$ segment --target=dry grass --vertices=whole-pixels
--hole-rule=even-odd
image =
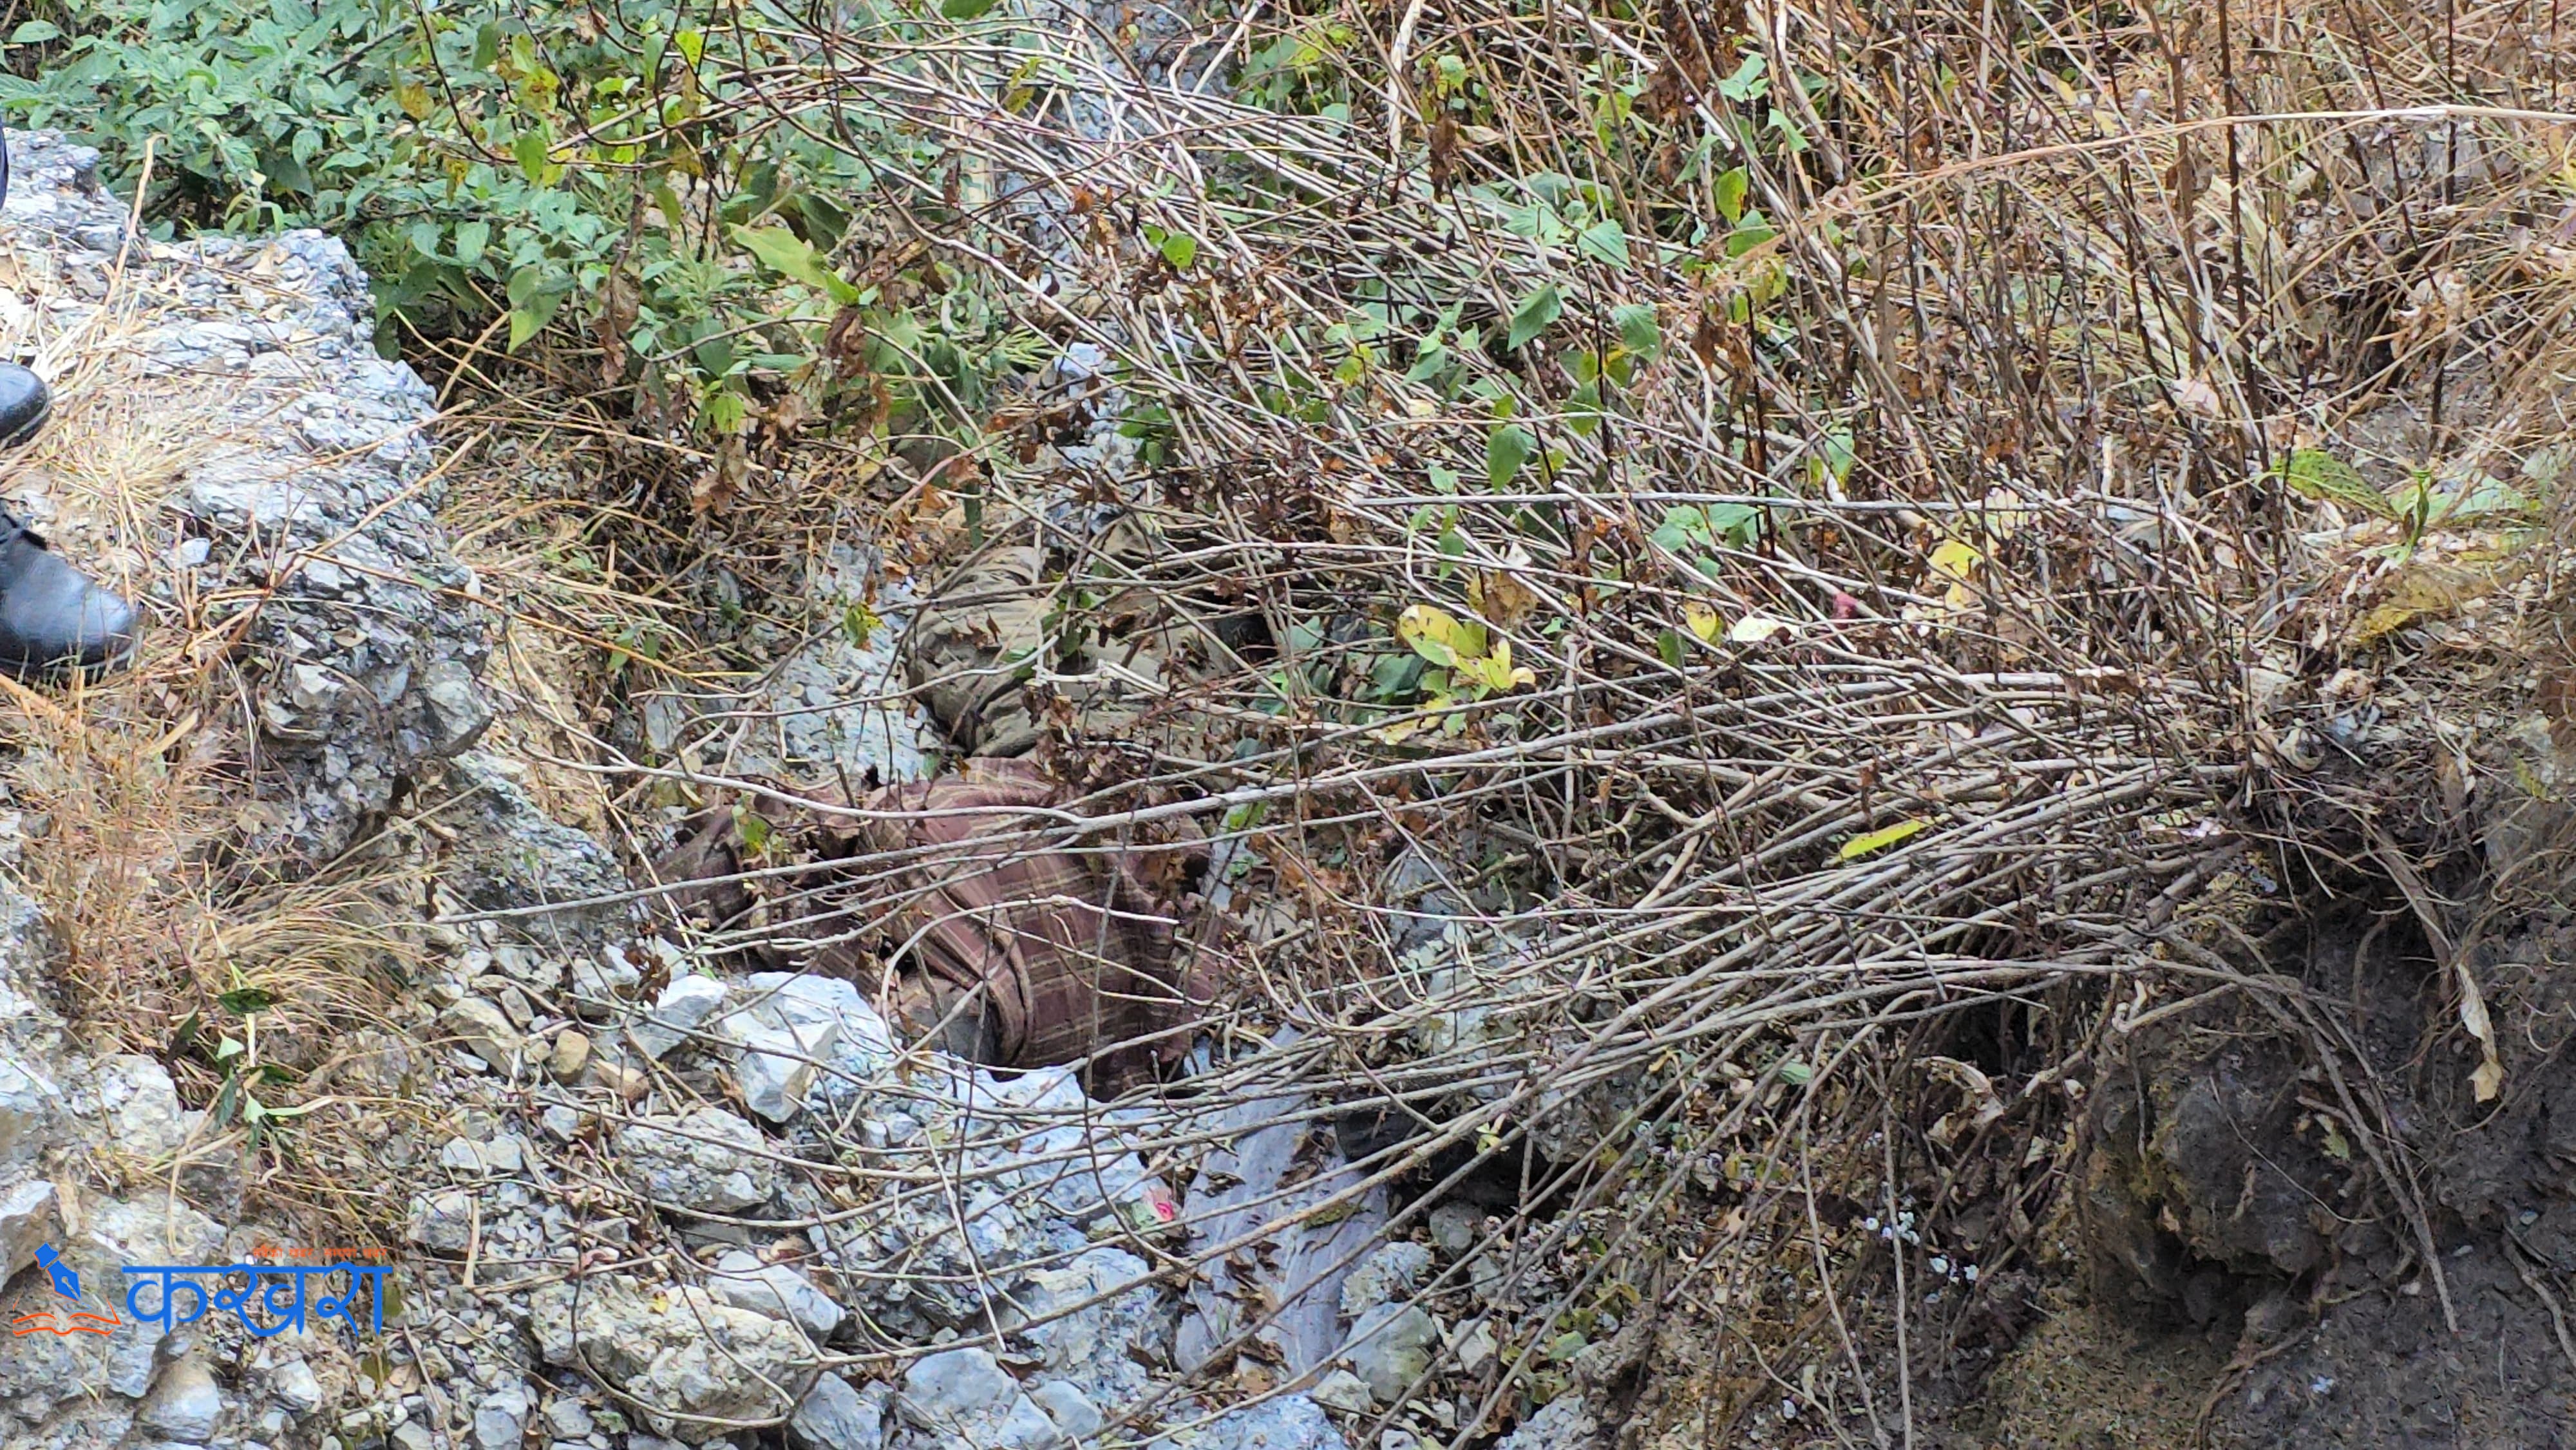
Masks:
[[[1012,301],[1024,326],[1110,351],[1165,462],[1116,480],[1069,476],[1023,442],[1043,408],[1016,398],[957,422],[974,455],[905,495],[974,493],[991,528],[1088,489],[1150,514],[1166,547],[1145,576],[1068,582],[1064,616],[1141,584],[1176,617],[1254,616],[1258,644],[1176,682],[1163,704],[1248,742],[1229,758],[1196,758],[1153,731],[1061,737],[1054,756],[1109,820],[1189,815],[1257,861],[1241,892],[1289,904],[1284,933],[1222,942],[1237,1030],[1305,1026],[1297,1051],[1225,1069],[1217,1091],[1292,1076],[1426,1129],[1368,1166],[1394,1180],[1450,1145],[1514,1157],[1533,1118],[1583,1086],[1625,1094],[1595,1153],[1521,1164],[1548,1205],[1505,1226],[1514,1272],[1567,1265],[1463,1400],[1459,1442],[1573,1380],[1548,1350],[1566,1324],[1645,1291],[1721,1346],[1703,1372],[1721,1440],[1796,1394],[1856,1405],[1881,1444],[1912,1434],[1914,1371],[1948,1351],[1973,1293],[1926,1311],[1853,1224],[1912,1199],[1929,1222],[1992,1209],[1987,1272],[2015,1267],[2058,1194],[2073,1107],[2051,1084],[2106,1048],[2112,1017],[2267,969],[2224,944],[2247,858],[2313,888],[2299,853],[2378,804],[2312,763],[2342,668],[2412,702],[2519,711],[2563,600],[2557,543],[2530,525],[2418,530],[2286,486],[2295,449],[2323,447],[2379,488],[2497,475],[2556,510],[2557,484],[2520,466],[2564,445],[2576,234],[2557,32],[2526,7],[1700,8],[1590,9],[1463,3],[1266,9],[1217,41],[1232,59],[1296,51],[1264,107],[1140,77],[1104,36],[1049,34],[1050,100],[1012,46],[839,35],[883,64],[854,84],[826,55],[764,96],[828,136],[836,110],[934,135],[955,153],[953,225],[851,243],[853,275],[899,269],[922,246]],[[1532,678],[1455,709],[1370,694],[1405,609],[1481,619]],[[1456,924],[1482,964],[1461,983],[1389,953],[1390,863],[1416,850],[1482,891]],[[1611,397],[1585,397],[1573,355],[1619,338],[1642,307],[1661,336]],[[1527,216],[1539,176],[1621,226],[1629,264]],[[1676,549],[1655,535],[1684,506],[1751,510],[1760,536]],[[2400,1233],[2424,1233],[2401,1142],[2370,1144]],[[1424,319],[1450,310],[1482,343],[1447,336],[1481,393],[1442,386]],[[1545,285],[1562,303],[1542,346],[1514,354],[1494,339]],[[1530,455],[1502,489],[1484,488],[1506,394]],[[1506,1041],[1425,1046],[1469,1006],[1510,1023]],[[655,790],[703,782],[704,762],[611,761]],[[2004,1092],[1984,1114],[1956,1062],[1980,1040]],[[1031,840],[1107,850],[1116,827],[1031,827]],[[1037,664],[1071,696],[1091,667],[1070,649]],[[1768,239],[1713,222],[1741,203],[1770,219]],[[1061,522],[1022,525],[1077,558],[1088,543]],[[2445,560],[2471,566],[2465,586],[2422,587]],[[1773,88],[1758,102],[1719,84],[1758,71]],[[1071,125],[1068,92],[1118,100]],[[1182,268],[1147,227],[1196,241]]]
[[[168,268],[138,260],[118,274],[104,303],[74,332],[41,334],[33,323],[50,317],[46,254],[19,243],[11,253],[32,304],[0,346],[52,360],[56,411],[43,435],[8,459],[0,490],[34,515],[58,552],[143,603],[143,632],[132,669],[43,691],[0,686],[0,783],[27,839],[18,876],[43,910],[61,950],[60,1005],[75,1039],[90,1050],[149,1053],[168,1064],[187,1104],[219,1110],[180,1155],[183,1161],[225,1160],[246,1150],[253,1204],[353,1232],[381,1230],[400,1213],[366,1156],[398,1101],[325,1103],[283,1135],[276,1119],[253,1131],[244,1099],[278,1110],[317,1102],[307,1080],[326,1073],[352,1029],[387,1024],[421,948],[412,921],[425,891],[416,854],[381,846],[309,874],[241,855],[255,727],[232,654],[249,596],[200,594],[192,571],[171,567],[174,493],[189,469],[263,425],[242,410],[240,382],[153,375],[130,345],[177,306]],[[101,1165],[158,1183],[173,1164]]]

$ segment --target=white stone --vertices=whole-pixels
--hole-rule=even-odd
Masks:
[[[791,1442],[805,1450],[880,1450],[885,1438],[885,1420],[891,1392],[883,1384],[871,1383],[855,1390],[842,1375],[827,1373],[819,1377],[786,1426]]]
[[[211,1372],[199,1357],[191,1353],[165,1366],[137,1412],[137,1424],[169,1440],[190,1444],[201,1444],[212,1438],[224,1410],[223,1398]]]
[[[719,1109],[704,1106],[679,1119],[654,1117],[632,1120],[620,1130],[617,1141],[629,1167],[654,1199],[687,1211],[728,1214],[765,1203],[775,1186],[777,1171],[766,1139],[748,1121]]]
[[[754,1010],[789,1025],[829,1025],[832,1031],[830,1059],[836,1072],[860,1080],[870,1079],[889,1068],[896,1058],[896,1046],[884,1020],[854,984],[843,979],[806,974],[760,973],[744,979],[745,997]]]
[[[685,1041],[723,1006],[728,992],[725,984],[711,977],[691,972],[674,978],[658,997],[656,1004],[643,1021],[628,1026],[628,1039],[647,1057],[659,1059]]]
[[[34,1163],[47,1145],[55,1115],[56,1089],[13,1054],[0,1053],[0,1172]]]
[[[559,1395],[547,1403],[543,1412],[547,1425],[559,1439],[576,1439],[589,1435],[594,1427],[594,1419],[589,1409],[581,1400],[565,1395]]]
[[[450,1188],[436,1191],[413,1200],[405,1234],[412,1242],[435,1251],[451,1253],[465,1251],[471,1237],[474,1213],[472,1196],[467,1190]]]
[[[51,1238],[57,1225],[56,1192],[51,1181],[42,1178],[23,1181],[0,1196],[0,1281],[5,1281],[33,1263],[36,1249]]]
[[[485,999],[470,997],[457,1002],[440,1015],[440,1025],[466,1050],[497,1072],[506,1072],[521,1048],[521,1035],[499,1006]]]
[[[736,1086],[747,1109],[772,1122],[784,1123],[801,1111],[819,1066],[835,1042],[835,1029],[827,1023],[778,1028],[761,1025],[744,1013],[725,1018],[725,1032],[745,1048],[733,1069]]]
[[[819,1343],[841,1324],[845,1311],[804,1275],[789,1265],[763,1262],[759,1256],[745,1249],[725,1252],[708,1282],[709,1290],[725,1302],[795,1322]]]
[[[1354,1415],[1368,1412],[1373,1406],[1373,1399],[1368,1385],[1355,1374],[1347,1370],[1336,1369],[1325,1374],[1310,1391],[1311,1398],[1326,1409]]]
[[[1478,1373],[1495,1358],[1498,1348],[1496,1338],[1489,1321],[1480,1320],[1460,1336],[1454,1350],[1462,1373],[1473,1375]]]
[[[440,1164],[446,1168],[471,1175],[514,1174],[522,1170],[523,1162],[521,1147],[515,1137],[504,1135],[486,1142],[478,1142],[462,1138],[450,1139],[440,1150]]]
[[[316,1374],[304,1359],[289,1359],[273,1372],[270,1379],[270,1394],[283,1406],[298,1415],[312,1414],[322,1406],[323,1392]]]
[[[472,1437],[479,1450],[519,1450],[530,1406],[524,1387],[513,1384],[488,1392],[473,1403]]]
[[[164,1067],[152,1057],[123,1054],[101,1063],[97,1088],[107,1136],[115,1147],[147,1162],[166,1162],[186,1144],[189,1129],[175,1086]]]
[[[1354,1328],[1352,1344],[1347,1353],[1351,1366],[1380,1404],[1397,1403],[1428,1368],[1430,1349],[1441,1339],[1437,1322],[1420,1307],[1385,1304],[1367,1311]]]
[[[1361,1260],[1343,1284],[1340,1297],[1341,1311],[1345,1318],[1355,1319],[1374,1308],[1409,1294],[1432,1265],[1432,1250],[1419,1243],[1399,1240],[1381,1245]]]
[[[1053,1422],[1066,1437],[1078,1442],[1096,1433],[1105,1421],[1096,1405],[1076,1386],[1063,1380],[1049,1380],[1029,1391],[1029,1397]]]
[[[1019,1393],[1017,1383],[988,1351],[972,1347],[935,1352],[915,1361],[906,1371],[899,1407],[907,1420],[929,1430],[968,1418]]]

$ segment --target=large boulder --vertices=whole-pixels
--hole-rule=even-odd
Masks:
[[[531,1327],[543,1356],[549,1364],[583,1371],[631,1399],[657,1431],[666,1435],[694,1427],[708,1434],[721,1434],[706,1422],[770,1420],[788,1415],[803,1400],[818,1371],[813,1345],[791,1322],[719,1300],[698,1286],[651,1284],[621,1274],[546,1286],[531,1295]]]

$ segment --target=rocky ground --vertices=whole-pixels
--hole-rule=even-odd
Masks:
[[[309,1062],[310,1116],[271,1133],[356,1128],[363,1145],[340,1163],[400,1225],[381,1340],[332,1327],[262,1339],[222,1311],[171,1332],[0,1338],[0,1425],[10,1446],[143,1445],[429,1450],[737,1444],[777,1434],[815,1450],[1046,1445],[1160,1429],[1188,1447],[1333,1447],[1384,1421],[1386,1446],[1455,1427],[1457,1408],[1420,1389],[1434,1348],[1457,1337],[1480,1368],[1494,1349],[1411,1301],[1437,1267],[1462,1265],[1452,1306],[1472,1309],[1496,1276],[1474,1270],[1480,1215],[1453,1208],[1387,1246],[1385,1190],[1313,1230],[1286,1222],[1351,1178],[1303,1099],[1212,1107],[1196,1122],[1105,1111],[1062,1070],[1003,1076],[936,1053],[901,1053],[876,1009],[845,981],[726,973],[643,931],[610,848],[537,808],[524,762],[478,748],[497,708],[480,680],[495,622],[443,532],[430,390],[372,350],[364,279],[337,242],[316,234],[167,247],[126,235],[126,203],[97,189],[89,154],[45,136],[14,135],[7,238],[41,315],[19,321],[64,390],[171,387],[227,419],[137,510],[74,497],[68,471],[20,470],[14,497],[69,549],[233,652],[256,729],[224,743],[240,772],[227,849],[296,872],[354,860],[415,870],[430,920],[409,933],[404,991]],[[116,1311],[129,1264],[239,1263],[313,1231],[262,1191],[239,1117],[192,1104],[156,1056],[106,1051],[64,963],[75,954],[26,887],[0,885],[0,1236],[9,1316],[59,1307],[34,1254],[51,1243],[82,1278],[85,1308]],[[815,707],[750,757],[905,773],[922,768],[916,715],[837,703],[884,689],[887,643],[853,636],[787,651],[768,703]],[[1206,1256],[1233,1266],[1193,1290],[1187,1263]],[[1253,1330],[1246,1306],[1280,1306],[1286,1328]],[[851,554],[816,589],[853,593]],[[1559,1442],[1533,1421],[1520,1450]]]
[[[645,924],[616,844],[560,818],[486,668],[508,618],[440,523],[445,464],[428,387],[374,350],[365,278],[328,237],[148,244],[77,147],[13,135],[0,338],[58,380],[61,436],[0,472],[0,492],[75,558],[138,593],[158,634],[137,691],[34,704],[0,834],[0,1318],[61,1308],[36,1251],[54,1245],[95,1311],[121,1309],[126,1265],[241,1262],[273,1245],[381,1246],[395,1264],[381,1339],[330,1326],[264,1339],[224,1312],[172,1331],[0,1338],[0,1434],[6,1444],[402,1449],[1027,1446],[1155,1439],[1202,1450],[1601,1446],[1636,1405],[1688,1444],[1691,1341],[1631,1299],[1567,1332],[1547,1308],[1595,1267],[1506,1260],[1503,1202],[1415,1200],[1362,1170],[1369,1146],[1294,1077],[1149,1113],[1094,1102],[1066,1070],[1008,1074],[898,1043],[878,1005],[845,980],[736,970]],[[2099,1046],[2012,1084],[2007,1053],[1953,1078],[1985,1091],[1972,1133],[2009,1174],[1966,1157],[1941,1222],[1819,1194],[1802,1219],[1866,1290],[1893,1253],[1926,1274],[1955,1331],[1917,1390],[1922,1443],[2555,1443],[2576,1358],[2554,1282],[2576,1268],[2564,1045],[2553,1029],[2493,1035],[2494,1104],[2457,1031],[2465,982],[2500,1023],[2564,1019],[2561,914],[2494,885],[2547,879],[2564,843],[2570,699],[2561,679],[2532,714],[2465,722],[2487,753],[2405,791],[2385,837],[2345,840],[2352,860],[2449,860],[2413,897],[2320,916],[2251,864],[2231,877],[2241,908],[2201,946],[2244,980],[2306,984],[2113,1011]],[[895,679],[908,597],[855,542],[808,570],[802,631],[756,621],[746,651],[777,663],[741,693],[642,684],[611,731],[645,757],[762,775],[894,780],[928,769],[935,737]],[[143,980],[160,918],[95,909],[117,820],[55,806],[80,713],[114,716],[144,745],[136,795],[219,822],[138,869],[172,874],[192,861],[283,883],[359,880],[398,913],[273,994],[238,931],[188,955],[189,993]],[[1385,948],[1421,993],[1404,1048],[1428,1057],[1505,1059],[1530,1033],[1479,997],[1481,962],[1442,920],[1476,913],[1420,848],[1397,856]],[[2341,673],[2300,695],[2284,661],[2274,750],[2319,788],[2374,789],[2328,760],[2396,761],[2443,704]],[[1624,1070],[1577,1095],[1547,1084],[1519,1125],[1542,1160],[1580,1164],[1653,1089]],[[1832,1412],[1838,1364],[1728,1409],[1755,1443],[1814,1444],[1888,1422],[1863,1402]],[[1703,1163],[1653,1206],[1679,1242],[1736,1221],[1758,1175]],[[1106,477],[1128,470],[1105,403],[1049,463]],[[1971,1252],[2052,1237],[2058,1248],[1981,1285]],[[1904,1403],[1867,1331],[1848,1338],[1851,1379]],[[1101,359],[1071,348],[1038,386],[1096,391]],[[2491,904],[2476,940],[2448,941],[2435,902]],[[2375,1144],[2444,1140],[2407,1173],[2370,1163]],[[294,1115],[245,1116],[271,1080],[296,1086]],[[1275,1063],[1297,1044],[1285,1031],[1239,1057]],[[1279,900],[1242,910],[1284,932]],[[2346,1021],[2282,1015],[2322,1000]]]

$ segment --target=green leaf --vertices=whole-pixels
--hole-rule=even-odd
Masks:
[[[1779,1076],[1788,1083],[1802,1086],[1812,1081],[1815,1075],[1814,1067],[1803,1060],[1794,1057],[1783,1060],[1779,1065]]]
[[[701,63],[705,46],[705,35],[695,27],[681,28],[673,37],[675,45],[688,65],[693,68]]]
[[[458,262],[471,268],[481,260],[490,238],[491,228],[489,221],[474,220],[463,223],[457,228],[455,239]]]
[[[548,148],[546,137],[537,130],[521,131],[513,142],[512,153],[522,173],[531,185],[542,187],[546,185],[546,175]]]
[[[413,249],[419,254],[432,260],[444,260],[439,249],[440,231],[435,222],[423,220],[412,223],[406,230],[406,237]]]
[[[501,45],[501,31],[497,22],[487,22],[477,29],[473,62],[475,70],[490,71],[497,66]]]
[[[1613,309],[1612,318],[1620,333],[1622,345],[1638,357],[1651,359],[1659,353],[1661,344],[1660,329],[1656,310],[1651,304],[1623,304]]]
[[[1577,249],[1581,254],[1620,268],[1629,267],[1631,259],[1627,238],[1621,223],[1616,218],[1604,218],[1583,229],[1577,236]]]
[[[1681,669],[1688,656],[1688,646],[1679,632],[1668,628],[1659,633],[1656,644],[1658,654],[1667,665],[1675,669]]]
[[[1512,350],[1518,350],[1556,321],[1562,313],[1562,297],[1556,285],[1550,282],[1536,290],[1520,304],[1511,318],[1506,346]]]
[[[1652,540],[1662,547],[1675,553],[1681,553],[1694,543],[1710,543],[1715,542],[1704,511],[1698,505],[1676,505],[1667,511],[1662,521],[1651,533]]]
[[[1486,454],[1488,482],[1492,491],[1501,492],[1514,480],[1535,450],[1535,440],[1527,430],[1515,424],[1499,425],[1489,432]]]
[[[746,422],[747,406],[741,394],[730,391],[719,391],[705,402],[702,409],[702,420],[709,434],[721,437],[740,432]]]
[[[1769,89],[1765,73],[1768,64],[1762,54],[1756,52],[1745,55],[1735,72],[1718,83],[1720,92],[1726,99],[1740,103],[1758,99]]]
[[[762,817],[749,811],[743,811],[738,815],[736,823],[741,843],[747,851],[756,856],[764,853],[773,835],[772,826]]]
[[[2369,484],[2355,467],[2323,449],[2302,448],[2292,451],[2283,473],[2291,490],[2309,498],[2341,504],[2381,518],[2396,518],[2399,512],[2398,506],[2379,490]]]
[[[865,603],[854,601],[846,608],[843,619],[843,632],[854,650],[865,651],[874,633],[883,621]]]
[[[2429,517],[2437,522],[2459,525],[2473,520],[2503,517],[2529,517],[2538,514],[2540,506],[2531,496],[2490,475],[2481,475],[2474,481],[2456,490],[2437,490],[2429,498]]]
[[[1750,548],[1756,542],[1762,512],[1754,506],[1741,503],[1727,502],[1709,505],[1703,513],[1710,542],[1722,541],[1736,548]]]
[[[51,22],[39,19],[31,19],[19,25],[11,34],[9,38],[11,44],[36,44],[59,39],[62,35],[60,28]]]
[[[810,244],[782,225],[753,228],[736,226],[732,233],[736,241],[752,254],[768,269],[823,291],[838,305],[854,305],[860,298],[862,290],[824,265],[821,257]]]
[[[515,352],[544,328],[544,322],[533,308],[515,307],[509,311],[509,333],[506,351]]]
[[[1730,227],[1741,219],[1745,200],[1749,191],[1749,174],[1744,167],[1735,167],[1719,175],[1714,183],[1715,203],[1720,214]]]
[[[1900,843],[1927,829],[1932,824],[1928,818],[1914,817],[1884,828],[1854,836],[1845,842],[1838,850],[1838,860],[1850,861]]]
[[[954,20],[971,20],[979,18],[993,9],[999,0],[942,0],[940,11],[944,17]]]
[[[1197,254],[1198,241],[1187,233],[1173,232],[1165,235],[1159,245],[1160,254],[1175,270],[1185,270],[1191,266]]]
[[[245,1015],[266,1010],[276,1004],[279,999],[275,994],[255,986],[243,986],[218,994],[217,1002],[227,1010],[238,1015]]]

